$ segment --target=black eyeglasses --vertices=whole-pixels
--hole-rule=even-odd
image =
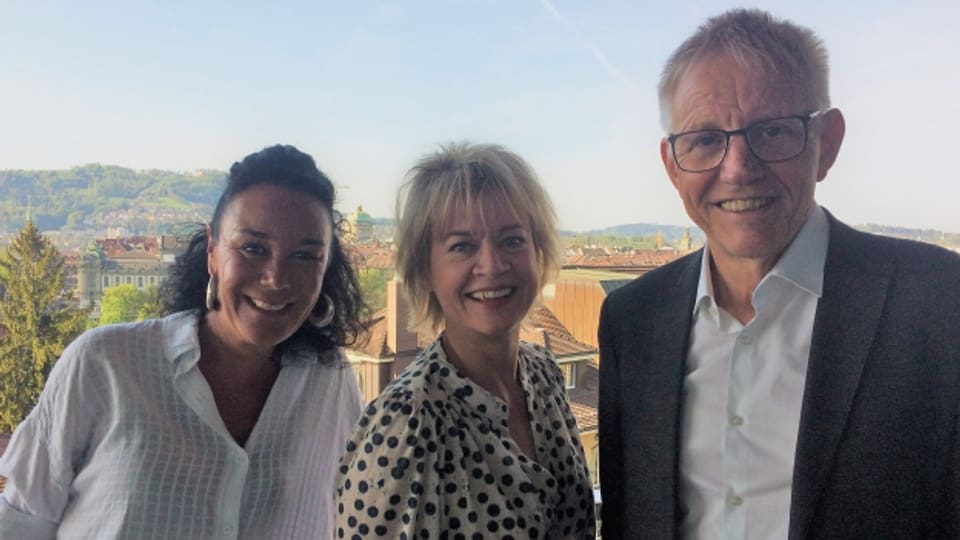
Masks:
[[[782,117],[760,121],[737,130],[703,129],[667,135],[676,165],[683,171],[695,173],[708,171],[719,166],[726,156],[730,138],[735,135],[743,135],[752,154],[758,159],[764,162],[777,162],[792,159],[804,151],[807,140],[807,127],[810,120],[823,112],[818,110],[807,114]]]

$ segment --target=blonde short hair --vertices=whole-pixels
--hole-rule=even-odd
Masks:
[[[690,66],[700,59],[719,52],[745,66],[762,69],[771,74],[785,74],[806,85],[808,94],[819,109],[824,110],[830,107],[828,54],[822,41],[810,30],[786,20],[778,19],[765,11],[738,8],[709,19],[673,52],[665,64],[658,87],[662,127],[670,133],[672,101],[679,82]]]
[[[437,300],[427,289],[432,242],[455,210],[470,208],[473,201],[490,196],[508,205],[515,216],[529,224],[540,268],[540,287],[552,281],[560,267],[561,255],[556,213],[547,193],[538,180],[534,171],[522,158],[498,145],[458,142],[443,145],[435,153],[425,156],[409,171],[397,197],[396,263],[398,275],[410,302],[410,329],[437,332],[442,326],[445,317]]]

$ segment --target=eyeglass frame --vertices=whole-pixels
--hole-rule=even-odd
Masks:
[[[722,164],[726,157],[729,147],[730,138],[735,135],[742,135],[751,154],[763,163],[777,163],[790,160],[802,154],[806,148],[809,132],[808,124],[812,119],[822,115],[828,111],[815,110],[809,113],[771,118],[754,122],[742,128],[730,131],[717,128],[692,130],[673,134],[668,134],[666,138],[670,145],[671,154],[675,163],[680,170],[690,173],[696,173],[707,172],[717,168]],[[747,135],[748,131],[754,128],[758,125],[779,120],[795,119],[801,120],[804,129],[803,144],[797,153],[788,157],[770,160],[760,157],[754,149]],[[679,137],[696,133],[705,133],[707,132],[723,133],[725,137],[722,155],[716,165],[705,169],[690,170],[685,168],[680,164],[675,147],[675,142]]]

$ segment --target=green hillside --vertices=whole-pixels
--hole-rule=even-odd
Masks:
[[[225,175],[222,171],[204,170],[187,173],[159,170],[137,170],[111,165],[89,164],[66,170],[0,170],[0,233],[10,233],[23,228],[28,212],[40,230],[80,230],[100,226],[136,226],[136,222],[175,221],[179,218],[200,219],[209,215],[223,186]]]

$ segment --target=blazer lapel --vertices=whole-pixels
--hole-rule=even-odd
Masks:
[[[794,540],[805,538],[823,490],[832,472],[830,468],[843,432],[870,348],[875,336],[893,269],[891,263],[864,249],[857,236],[861,234],[840,223],[828,213],[830,225],[830,237],[824,272],[823,296],[819,300],[814,323],[810,356],[807,372],[795,458],[790,516],[789,539]]]
[[[649,355],[638,380],[647,381],[643,386],[645,410],[642,416],[649,422],[646,431],[651,434],[643,450],[649,462],[650,482],[645,488],[651,496],[645,498],[655,505],[645,511],[647,520],[658,525],[647,530],[660,532],[650,537],[675,538],[678,531],[679,517],[679,429],[683,382],[692,315],[701,258],[692,257],[691,262],[679,276],[674,287],[665,291],[658,313],[658,325],[654,332]]]

